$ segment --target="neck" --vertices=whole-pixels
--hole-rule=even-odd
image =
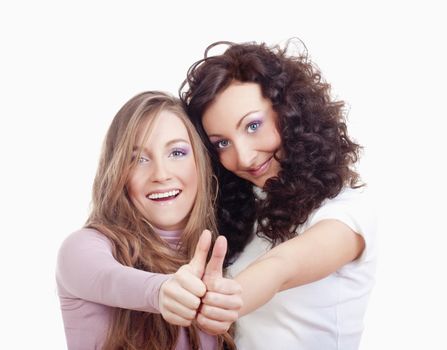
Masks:
[[[180,240],[183,230],[164,230],[153,226],[154,231],[173,248],[176,248]]]

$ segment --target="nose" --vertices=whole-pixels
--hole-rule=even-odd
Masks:
[[[235,145],[235,150],[239,169],[240,168],[247,169],[252,167],[256,165],[255,162],[256,157],[257,153],[255,149],[253,149],[250,145],[243,143],[245,144],[239,144]]]
[[[151,177],[152,182],[162,182],[167,180],[171,178],[170,174],[169,169],[167,165],[163,160],[154,160],[153,165]]]

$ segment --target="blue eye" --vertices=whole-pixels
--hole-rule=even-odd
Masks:
[[[260,121],[256,121],[249,123],[247,127],[247,131],[248,133],[252,133],[254,132],[260,127],[261,123]]]
[[[180,158],[186,156],[187,154],[187,152],[185,150],[181,149],[174,149],[170,154],[169,156],[172,157],[176,158]]]
[[[136,159],[136,163],[139,165],[144,165],[144,164],[149,162],[149,159],[145,157],[141,156],[137,158],[136,156],[132,156],[131,160],[133,163]]]
[[[131,161],[132,163],[136,161],[137,164],[141,164],[149,162],[149,158],[145,155],[142,155],[135,151],[133,151],[131,157]]]
[[[222,140],[215,142],[214,145],[218,150],[227,148],[230,144],[231,143],[227,140]]]

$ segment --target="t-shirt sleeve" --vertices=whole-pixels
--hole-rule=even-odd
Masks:
[[[363,237],[365,242],[365,248],[361,255],[356,261],[373,260],[377,254],[377,217],[373,197],[364,188],[356,189],[346,188],[337,197],[328,200],[319,208],[312,215],[309,222],[309,227],[324,219],[335,219],[340,221],[347,225],[355,232]]]
[[[149,312],[159,313],[158,297],[161,284],[168,279],[170,275],[148,272],[125,266],[121,264],[113,257],[111,243],[109,239],[96,230],[88,229],[84,229],[75,232],[65,239],[59,250],[56,272],[57,282],[70,296],[110,306]]]

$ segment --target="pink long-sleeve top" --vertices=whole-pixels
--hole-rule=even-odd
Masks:
[[[160,313],[158,300],[160,287],[171,275],[147,272],[122,265],[112,256],[112,245],[108,238],[96,230],[84,228],[73,233],[65,239],[59,250],[56,272],[56,279],[68,349],[73,350],[84,350],[101,349],[104,343],[112,310],[116,307],[155,313]],[[217,349],[216,338],[200,331],[201,350]],[[158,231],[161,237],[167,241],[171,246],[176,246],[180,238],[181,232]],[[189,349],[186,329],[181,326],[179,339],[175,350]]]

